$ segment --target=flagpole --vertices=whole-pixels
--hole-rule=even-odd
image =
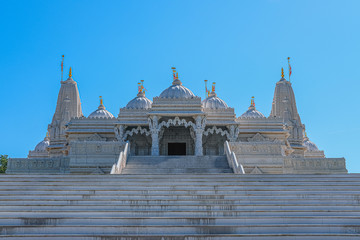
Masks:
[[[61,69],[61,81],[63,81],[63,69],[64,59],[64,55],[62,55]]]
[[[289,74],[289,81],[290,83],[291,70],[290,61],[290,57],[287,58],[288,60]]]

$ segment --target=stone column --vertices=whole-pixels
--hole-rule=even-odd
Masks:
[[[203,156],[203,148],[202,144],[203,130],[201,129],[197,129],[195,130],[196,134],[195,149],[195,155],[198,156]]]
[[[151,155],[155,156],[159,156],[159,130],[160,130],[158,126],[158,120],[157,116],[153,116],[150,120],[149,118],[149,127],[151,132],[152,142]]]
[[[196,119],[196,129],[194,129],[196,134],[195,145],[195,155],[198,156],[203,156],[203,152],[202,139],[205,126],[204,125],[203,119],[201,116],[197,116]]]
[[[152,142],[151,155],[156,156],[160,155],[159,154],[159,136],[158,131],[152,131],[152,135],[151,133],[152,138]]]

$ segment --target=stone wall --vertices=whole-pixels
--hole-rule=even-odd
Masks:
[[[6,173],[9,174],[30,174],[28,173],[35,174],[43,174],[41,173],[47,174],[51,173],[56,174],[60,174],[69,173],[69,157],[62,157],[60,158],[37,158],[39,159],[34,158],[30,159],[26,158],[13,158],[9,159]]]

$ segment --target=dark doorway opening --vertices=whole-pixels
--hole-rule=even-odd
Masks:
[[[186,155],[186,143],[168,143],[168,155]]]

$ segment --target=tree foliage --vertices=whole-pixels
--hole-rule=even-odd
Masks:
[[[0,173],[5,173],[7,167],[8,159],[8,155],[0,155],[0,160],[1,164],[0,169]]]

